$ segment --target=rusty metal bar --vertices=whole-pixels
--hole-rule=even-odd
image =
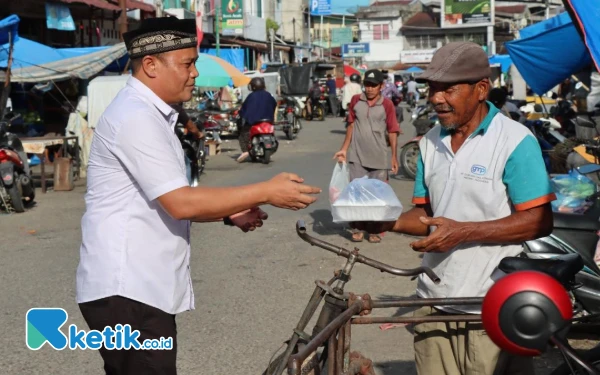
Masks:
[[[336,358],[336,374],[342,375],[344,366],[344,344],[345,330],[347,323],[347,321],[338,331],[337,343]]]
[[[356,255],[356,262],[365,264],[384,272],[399,276],[416,276],[424,273],[436,284],[440,283],[440,279],[429,267],[419,267],[412,269],[404,269],[396,268],[367,257],[358,254],[357,250],[354,254]],[[306,227],[303,220],[299,220],[296,225],[296,229],[298,236],[306,242],[314,246],[317,246],[334,253],[342,257],[349,258],[353,253],[348,250],[313,237],[306,233]]]
[[[359,300],[343,312],[320,332],[297,353],[291,356],[288,361],[288,375],[299,375],[301,370],[301,366],[305,359],[313,352],[314,352],[322,345],[342,326],[363,309],[363,301]]]
[[[328,357],[327,362],[328,360],[327,368],[328,374],[337,375],[342,375],[341,373],[335,372],[336,370],[336,362],[337,352],[336,348],[337,344],[336,337],[335,333],[330,336],[329,336],[327,348],[328,352]]]
[[[481,315],[477,314],[461,315],[452,315],[432,315],[420,317],[407,317],[403,316],[397,317],[358,317],[352,319],[352,324],[371,324],[394,323],[415,323],[438,322],[481,322]]]
[[[345,329],[344,336],[344,372],[347,372],[349,368],[350,360],[350,351],[351,345],[350,347],[351,341],[351,321],[348,321],[345,326],[344,331]]]
[[[383,300],[372,300],[372,308],[390,308],[401,307],[444,306],[467,305],[481,305],[483,301],[483,298],[477,297],[453,298],[421,298],[418,297],[409,299]]]

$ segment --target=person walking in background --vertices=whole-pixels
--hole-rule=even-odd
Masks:
[[[364,80],[365,93],[353,97],[349,105],[347,133],[341,149],[333,157],[340,162],[349,162],[349,168],[350,180],[366,176],[388,182],[390,169],[395,175],[398,171],[397,148],[397,137],[400,130],[396,117],[395,105],[388,99],[384,98],[381,93],[384,77],[380,70],[371,70],[366,72]],[[352,236],[352,241],[359,242],[364,239],[364,233],[354,229]],[[377,234],[369,234],[368,242],[377,243],[381,242],[381,236]]]
[[[337,94],[337,90],[336,81],[331,74],[328,74],[326,83],[328,96],[328,100],[333,117],[337,117],[339,113]]]

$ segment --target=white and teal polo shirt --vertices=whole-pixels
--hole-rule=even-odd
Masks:
[[[452,151],[450,133],[439,125],[430,130],[419,142],[421,157],[418,164],[413,199],[414,204],[430,203],[435,217],[444,217],[463,222],[491,221],[506,217],[517,211],[525,210],[545,204],[556,199],[550,184],[537,140],[526,127],[501,114],[495,106],[488,102],[489,112],[475,132],[468,138],[456,153]],[[521,245],[466,244],[445,253],[425,253],[422,265],[431,267],[441,279],[440,285],[433,284],[428,278],[420,276],[416,294],[422,297],[438,298],[449,297],[482,297],[494,282],[490,277],[502,258],[519,254],[523,250]],[[478,313],[477,309],[465,308],[464,311]]]

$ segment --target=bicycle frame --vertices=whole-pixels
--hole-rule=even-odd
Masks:
[[[358,354],[349,352],[352,333],[351,326],[355,324],[372,324],[395,323],[416,324],[428,322],[481,322],[481,314],[453,314],[418,317],[407,316],[391,317],[367,317],[374,309],[435,306],[450,306],[481,305],[484,299],[480,297],[450,298],[418,298],[373,300],[368,293],[361,296],[350,293],[344,293],[344,286],[350,279],[350,274],[355,263],[363,263],[387,273],[403,276],[413,276],[425,274],[436,283],[440,281],[432,270],[423,266],[410,270],[395,268],[358,254],[358,248],[351,252],[345,249],[307,235],[304,221],[298,221],[296,228],[298,234],[304,241],[332,252],[348,259],[344,267],[340,270],[335,272],[335,276],[327,282],[317,280],[315,289],[297,325],[280,362],[273,374],[281,374],[286,367],[288,375],[299,375],[304,374],[302,366],[311,355],[316,355],[319,348],[325,345],[327,352],[327,375],[367,374],[372,366],[372,362]],[[553,336],[551,341],[558,347],[566,358],[572,359],[592,374],[599,374],[592,366],[583,361],[564,339]],[[324,298],[325,302],[311,336],[303,332]],[[301,339],[306,343],[298,346]],[[316,363],[320,362],[325,358],[319,358]]]

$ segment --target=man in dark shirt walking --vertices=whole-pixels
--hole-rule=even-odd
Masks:
[[[337,117],[339,109],[338,106],[337,93],[336,80],[331,76],[333,75],[329,74],[327,76],[327,83],[326,81],[328,95],[328,99],[330,106],[331,111],[333,116]]]
[[[275,111],[277,106],[277,102],[269,92],[265,90],[265,83],[263,78],[259,77],[254,77],[249,84],[252,91],[245,100],[239,112],[241,121],[239,125],[239,141],[242,153],[236,161],[241,162],[249,156],[250,130],[251,126],[261,121],[274,122]]]

